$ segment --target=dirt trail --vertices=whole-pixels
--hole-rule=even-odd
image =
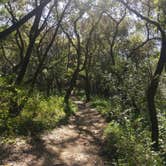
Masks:
[[[39,137],[31,138],[28,142],[20,141],[11,147],[4,147],[0,151],[2,153],[0,157],[0,165],[15,166],[103,166],[108,165],[103,157],[101,152],[102,148],[103,136],[103,128],[105,127],[106,123],[99,113],[93,109],[91,109],[82,102],[80,101],[76,101],[79,107],[79,111],[76,114],[76,116],[72,116],[69,120],[69,124],[56,128],[50,132],[46,132]]]

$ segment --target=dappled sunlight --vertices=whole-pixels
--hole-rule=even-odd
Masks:
[[[84,103],[80,102],[74,102],[78,103],[79,111],[74,116],[70,117],[69,121],[67,125],[63,125],[52,130],[53,131],[48,131],[43,134],[29,138],[29,140],[21,145],[16,145],[11,150],[11,147],[2,150],[6,155],[1,157],[2,163],[5,164],[25,165],[29,165],[29,164],[38,166],[59,165],[73,166],[76,165],[80,166],[85,165],[96,166],[96,164],[101,166],[105,164],[102,155],[103,133],[103,129],[106,125],[105,121],[98,112],[94,109],[87,108]],[[21,161],[23,157],[24,161]]]
[[[0,0],[0,149],[0,165],[19,166],[98,166],[161,166],[166,165],[166,116],[165,112],[166,104],[166,76],[165,72],[166,60],[166,0],[47,0]]]

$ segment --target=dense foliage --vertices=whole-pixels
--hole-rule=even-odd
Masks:
[[[91,107],[95,107],[108,121],[108,126],[105,130],[106,142],[105,149],[109,156],[113,157],[113,162],[118,162],[122,165],[161,165],[165,162],[166,148],[166,85],[166,76],[165,72],[166,62],[166,0],[143,0],[139,1],[133,0],[34,0],[21,0],[17,1],[9,0],[4,0],[0,2],[0,108],[0,135],[4,137],[20,135],[31,135],[44,130],[56,127],[59,123],[68,121],[66,118],[76,111],[76,107],[69,98],[73,95],[83,100],[91,103]]]
[[[162,134],[160,138],[161,149],[159,153],[157,153],[151,149],[150,133],[149,128],[147,124],[147,118],[145,114],[138,114],[134,110],[132,105],[128,106],[124,109],[122,109],[123,105],[122,100],[121,102],[120,96],[116,96],[116,98],[109,100],[102,98],[94,97],[90,104],[92,108],[96,108],[108,121],[108,125],[105,130],[104,135],[105,135],[104,152],[112,159],[113,163],[121,165],[164,165],[165,163],[166,136],[165,131],[166,124],[164,118],[165,115],[160,113],[163,111],[160,111],[159,122],[160,131],[162,131]]]

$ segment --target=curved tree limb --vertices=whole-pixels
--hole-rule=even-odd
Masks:
[[[36,15],[36,13],[50,2],[52,0],[43,0],[42,3],[30,12],[17,22],[15,23],[5,30],[1,32],[0,33],[0,40],[2,40],[6,38],[9,34],[16,30],[25,23],[31,18],[35,15]]]

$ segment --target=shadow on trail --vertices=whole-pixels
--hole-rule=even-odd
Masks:
[[[10,163],[14,164],[11,166],[14,166],[18,164],[20,166],[29,165],[33,165],[38,166],[36,165],[47,166],[55,166],[53,165],[60,166],[67,166],[60,158],[58,153],[56,153],[47,148],[44,141],[37,136],[32,136],[28,141],[28,143],[27,144],[20,147],[19,148],[18,150],[17,145],[12,145],[9,147],[2,145],[0,147],[0,165],[8,165],[6,164]],[[28,160],[26,159],[29,158]]]
[[[70,117],[68,123],[53,130],[40,136],[38,135],[33,135],[29,138],[27,142],[20,145],[11,145],[9,146],[1,145],[0,150],[0,165],[6,164],[10,165],[12,162],[13,166],[26,166],[30,165],[41,166],[107,166],[112,164],[105,164],[107,160],[103,153],[103,129],[105,126],[105,121],[98,112],[94,110],[87,107],[84,103],[78,102],[79,111],[74,116]]]

